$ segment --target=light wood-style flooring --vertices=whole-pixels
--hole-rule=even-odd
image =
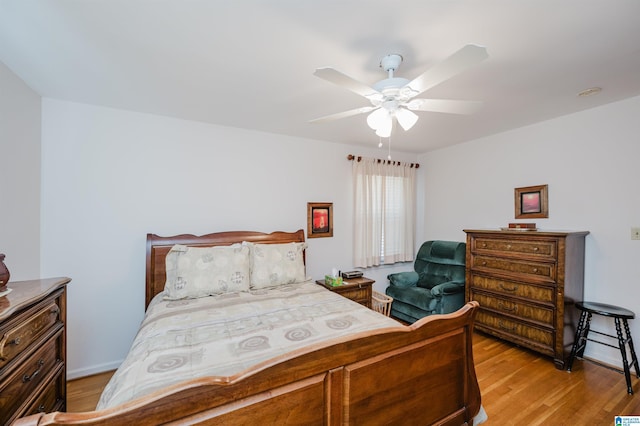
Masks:
[[[613,425],[615,415],[640,415],[640,380],[632,373],[633,395],[627,395],[624,374],[590,362],[575,360],[572,373],[556,369],[552,360],[508,343],[477,332],[474,338],[474,359],[484,407],[488,415],[487,426],[502,425],[581,425]],[[94,409],[100,394],[113,373],[109,372],[68,382],[68,411],[86,411]]]

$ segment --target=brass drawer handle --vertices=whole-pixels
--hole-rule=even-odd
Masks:
[[[537,273],[538,272],[538,268],[533,268],[532,272]]]
[[[506,291],[510,292],[514,292],[516,291],[518,287],[517,285],[513,285],[513,287],[508,287],[502,282],[499,283],[500,288]]]
[[[499,327],[507,331],[508,331],[512,332],[516,330],[517,326],[515,325],[511,327],[506,326],[503,322],[499,320],[498,323]]]
[[[533,250],[535,252],[539,251],[539,248],[538,247],[534,247]]]
[[[507,250],[510,250],[512,247],[511,243],[510,245],[509,243],[506,247]]]
[[[38,376],[44,364],[44,360],[40,359],[37,364],[37,368],[36,369],[31,375],[27,375],[25,374],[22,379],[22,382],[25,383],[30,381],[36,377],[37,376]]]
[[[484,249],[485,247],[486,249],[487,245],[486,243],[482,243],[481,245]]]
[[[498,307],[504,311],[511,312],[516,312],[517,310],[517,305],[510,307],[501,302],[498,302]]]
[[[481,264],[482,266],[486,266],[487,264],[487,262],[486,261],[482,261]]]
[[[14,346],[20,345],[21,342],[21,338],[19,337],[17,337],[12,340],[8,342],[8,345],[16,345]]]

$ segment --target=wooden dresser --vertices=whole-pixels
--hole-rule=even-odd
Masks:
[[[338,286],[334,286],[326,285],[324,280],[317,280],[316,283],[324,286],[328,289],[367,307],[371,309],[372,307],[372,286],[376,281],[365,277],[360,277],[358,278],[345,279],[342,285]]]
[[[11,281],[8,286],[13,290],[7,295],[0,298],[0,425],[10,424],[16,418],[44,411],[66,411],[66,288],[69,278],[52,278],[27,281]]]
[[[476,317],[474,328],[546,355],[553,357],[556,368],[563,369],[572,345],[579,314],[573,303],[583,299],[584,258],[585,254],[585,237],[589,232],[505,231],[493,230],[464,230],[467,234],[465,301],[475,300],[480,303],[480,309]]]

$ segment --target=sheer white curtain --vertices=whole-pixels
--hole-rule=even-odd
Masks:
[[[354,267],[366,267],[414,260],[415,224],[415,198],[416,186],[415,179],[416,169],[409,164],[395,164],[371,158],[362,158],[361,161],[353,161],[354,225]]]

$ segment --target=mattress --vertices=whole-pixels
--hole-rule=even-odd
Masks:
[[[205,376],[232,376],[269,359],[303,347],[366,331],[399,326],[396,321],[328,290],[312,281],[267,289],[182,300],[163,300],[162,292],[152,300],[129,353],[106,387],[96,409],[104,409],[138,398],[175,383]]]

